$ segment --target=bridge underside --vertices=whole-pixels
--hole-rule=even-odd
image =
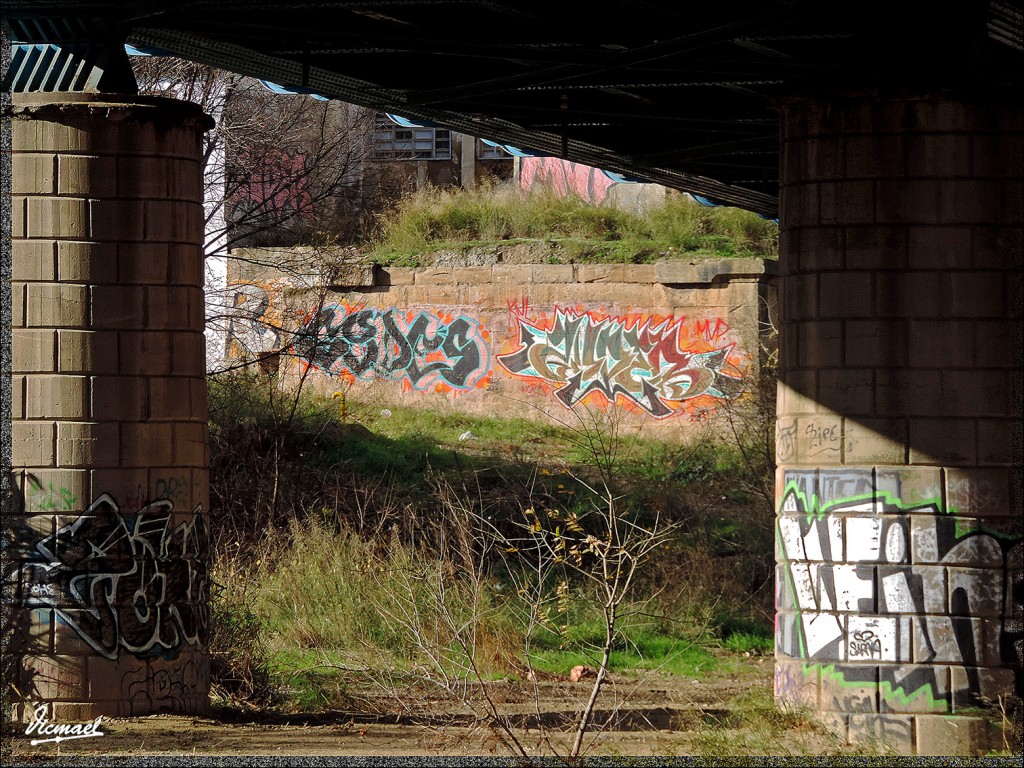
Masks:
[[[873,3],[733,2],[696,8],[670,3],[623,3],[601,15],[574,4],[443,2],[285,4],[215,0],[185,4],[46,3],[13,1],[4,10],[17,41],[100,47],[80,57],[101,64],[108,87],[131,91],[116,58],[126,42],[648,180],[780,218],[781,318],[777,445],[778,476],[776,697],[818,711],[852,740],[883,737],[907,753],[972,753],[1003,746],[988,715],[1018,689],[1022,647],[1022,322],[1024,258],[1024,70],[1019,3],[963,3],[933,14]],[[201,344],[200,116],[180,105],[123,95],[34,93],[6,110],[13,134],[12,273],[3,321],[14,327],[4,407],[13,417],[20,691],[49,705],[57,719],[161,710],[200,711],[206,706],[205,405]],[[30,90],[56,90],[66,79],[24,76]]]
[[[274,3],[221,0],[129,6],[114,2],[7,2],[11,35],[21,42],[78,46],[81,58],[97,63],[112,84],[122,79],[116,51],[125,42],[418,120],[433,121],[459,131],[667,185],[776,217],[779,174],[779,97],[826,94],[865,87],[1021,92],[1021,6],[1016,2],[958,3],[935,15],[924,3],[895,4],[878,1],[831,3],[738,0],[696,7],[670,2],[626,2],[599,13],[584,3],[452,1]]]

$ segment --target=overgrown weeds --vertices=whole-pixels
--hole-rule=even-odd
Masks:
[[[713,258],[732,257],[778,257],[778,225],[743,209],[701,206],[685,195],[669,194],[661,205],[642,213],[610,207],[597,207],[575,196],[561,196],[542,188],[527,193],[512,185],[484,186],[471,190],[427,187],[401,199],[394,208],[384,214],[365,248],[369,258],[380,263],[417,266],[437,250],[459,250],[502,243],[542,241],[552,246],[551,255],[556,262],[585,263],[652,263],[661,258],[676,256]]]
[[[488,696],[492,680],[532,681],[549,674],[564,677],[575,667],[612,671],[660,669],[697,676],[715,667],[710,649],[723,646],[754,654],[762,652],[771,637],[771,565],[760,555],[771,550],[771,526],[750,525],[751,499],[735,492],[740,474],[751,471],[742,454],[722,444],[645,439],[615,423],[555,425],[432,413],[392,406],[386,415],[349,395],[343,421],[336,401],[311,392],[283,399],[272,376],[231,374],[211,385],[212,490],[218,514],[211,518],[215,551],[214,655],[218,690],[225,701],[248,700],[255,706],[316,709],[352,706],[373,710],[430,709],[437,696],[446,696],[492,728],[505,747],[519,754],[510,722]],[[585,722],[569,752],[581,753]],[[478,438],[466,444],[457,438],[469,428]]]
[[[210,632],[209,645],[214,697],[223,705],[240,709],[269,708],[281,703],[281,693],[272,675],[269,650],[266,644],[265,620],[254,604],[254,591],[246,573],[238,567],[238,562],[228,557],[221,557],[213,574],[214,587],[211,602]]]
[[[849,753],[849,748],[803,710],[778,707],[773,700],[771,688],[765,686],[755,686],[731,702],[731,706],[720,714],[709,714],[706,719],[708,727],[701,729],[695,736],[695,752],[701,756],[718,758],[729,755],[802,755],[812,751],[832,755]],[[825,750],[820,749],[823,743],[829,745]]]

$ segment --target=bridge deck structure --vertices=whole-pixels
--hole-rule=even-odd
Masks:
[[[200,137],[210,121],[188,105],[138,97],[123,46],[172,55],[635,178],[780,219],[780,367],[778,391],[776,698],[817,712],[850,739],[886,738],[907,754],[974,754],[1002,744],[987,712],[1020,689],[1022,542],[1022,271],[1024,267],[1024,17],[1020,2],[889,3],[770,0],[693,4],[629,1],[610,4],[424,0],[117,2],[6,0],[4,40],[36,48],[5,67],[5,212],[3,329],[5,492],[13,508],[6,530],[14,539],[20,690],[47,704],[54,719],[170,710],[200,712],[208,706],[206,519],[209,511],[202,348],[202,219]]]

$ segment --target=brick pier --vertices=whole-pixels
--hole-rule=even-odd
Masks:
[[[1006,748],[997,724],[999,703],[1014,690],[1014,670],[1020,668],[1021,486],[1021,291],[1024,145],[1020,105],[993,106],[947,97],[888,96],[866,92],[823,101],[795,100],[782,107],[781,371],[777,420],[778,501],[776,695],[780,703],[797,703],[817,711],[853,743],[872,737],[890,741],[903,754],[968,754]]]
[[[15,95],[13,120],[13,462],[18,499],[15,512],[17,637],[9,650],[19,656],[20,718],[41,702],[59,722],[160,711],[203,712],[208,708],[206,513],[209,506],[202,241],[204,228],[200,157],[200,135],[212,122],[193,105],[164,99],[49,93]]]

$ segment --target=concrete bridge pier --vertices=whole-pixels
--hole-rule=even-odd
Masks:
[[[14,94],[12,115],[13,385],[12,421],[15,503],[12,583],[15,636],[9,648],[16,671],[16,718],[29,719],[40,704],[59,722],[167,711],[202,713],[208,709],[209,663],[206,645],[208,610],[207,542],[208,478],[204,326],[201,134],[213,124],[195,105],[171,100],[106,94]]]
[[[776,700],[813,709],[850,741],[887,740],[902,754],[974,754],[1007,747],[999,720],[1021,664],[1022,372],[1024,118],[1020,106],[941,95],[892,95],[864,92],[823,99],[793,99],[782,105],[781,366],[778,401]]]

